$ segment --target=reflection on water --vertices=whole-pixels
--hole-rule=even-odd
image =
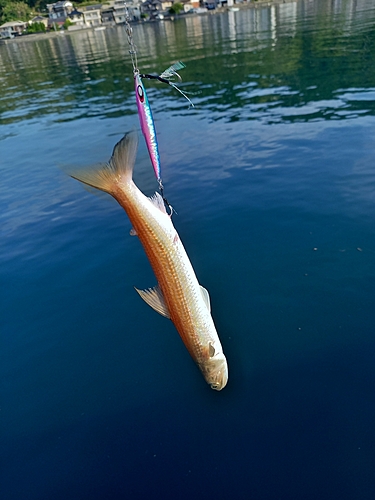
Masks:
[[[212,119],[239,120],[260,119],[269,121],[331,119],[375,113],[372,96],[375,66],[367,64],[375,49],[372,33],[375,11],[368,0],[354,1],[320,2],[303,1],[246,9],[225,14],[186,17],[177,21],[134,25],[134,35],[139,53],[139,65],[143,71],[160,72],[178,58],[188,64],[184,71],[182,88],[194,96],[197,113],[210,113]],[[0,64],[1,72],[0,125],[51,115],[53,120],[71,120],[91,116],[114,117],[135,112],[132,96],[131,68],[125,31],[120,27],[98,32],[89,30],[64,36],[54,36],[31,43],[27,41],[0,46]],[[172,89],[148,81],[151,94],[163,110],[167,106],[183,114],[186,109],[185,102],[177,96],[171,99]],[[371,86],[367,98],[348,100],[340,97],[340,89],[352,88],[357,93],[367,86],[369,82]],[[306,26],[315,18],[315,32],[306,31]],[[325,81],[316,81],[323,70],[326,75]]]

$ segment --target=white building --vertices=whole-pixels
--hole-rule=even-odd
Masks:
[[[121,24],[125,22],[126,18],[126,9],[123,0],[115,0],[113,4],[113,14],[114,20],[116,24]],[[140,14],[139,2],[136,0],[132,1],[126,2],[126,6],[128,10],[130,19],[131,21],[140,19]]]
[[[63,25],[68,16],[74,9],[73,4],[69,1],[59,1],[52,4],[47,4],[47,6],[49,17],[49,25],[52,26],[55,24],[59,25]]]
[[[97,4],[97,5],[88,6],[82,9],[84,18],[84,22],[87,28],[88,27],[93,27],[100,26],[102,23],[101,12],[102,5],[101,4]]]
[[[2,24],[0,27],[0,38],[14,38],[14,36],[22,34],[23,31],[27,28],[28,24],[27,22],[19,21],[12,21]]]

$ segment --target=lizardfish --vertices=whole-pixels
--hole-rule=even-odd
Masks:
[[[86,184],[111,194],[125,210],[150,262],[158,283],[156,287],[145,290],[136,290],[146,303],[163,316],[171,319],[180,335],[188,351],[200,369],[207,383],[215,390],[222,390],[227,383],[228,375],[227,362],[210,311],[210,300],[207,290],[200,286],[183,245],[167,211],[162,197],[157,193],[151,198],[146,197],[133,182],[132,177],[138,142],[136,132],[126,134],[115,147],[109,163],[97,169],[71,173],[72,177]]]

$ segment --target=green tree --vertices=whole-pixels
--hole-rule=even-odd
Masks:
[[[73,24],[71,20],[68,18],[67,18],[64,23],[63,26],[63,28],[67,30],[69,27],[70,26]]]
[[[175,14],[176,15],[180,13],[184,8],[183,4],[179,2],[175,2],[170,8],[169,11],[171,14]]]
[[[38,12],[46,12],[47,10],[47,4],[49,3],[53,3],[53,0],[27,0],[27,2],[31,8],[33,8]]]
[[[44,23],[40,22],[35,22],[37,23],[33,23],[27,27],[27,33],[36,33],[45,32],[46,30]]]
[[[3,23],[16,20],[27,21],[31,18],[32,14],[32,10],[25,2],[19,1],[12,1],[0,0],[0,22]]]

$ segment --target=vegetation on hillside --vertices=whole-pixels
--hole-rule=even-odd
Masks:
[[[47,11],[47,3],[53,3],[54,0],[0,0],[0,24],[10,21],[20,20],[21,21],[27,21],[38,14],[46,15]],[[81,5],[86,4],[92,4],[92,1],[84,0],[74,0],[74,5],[77,4]]]
[[[33,15],[33,9],[26,3],[22,1],[14,1],[0,0],[0,23],[2,24],[6,22],[15,20],[26,21],[30,19]]]

